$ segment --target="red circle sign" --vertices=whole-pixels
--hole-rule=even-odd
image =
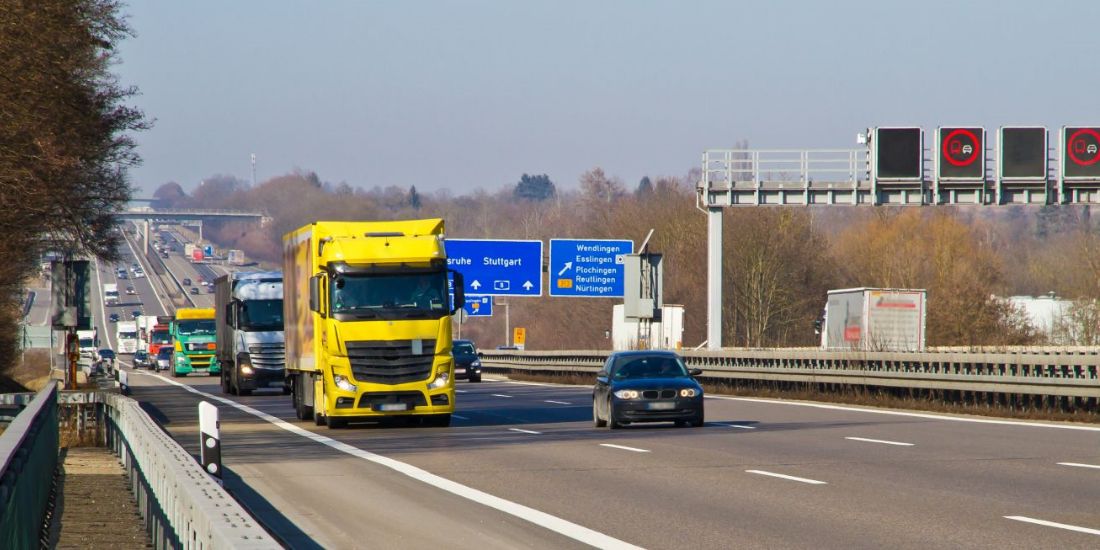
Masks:
[[[1100,154],[1097,150],[1100,146],[1100,133],[1096,129],[1088,128],[1077,130],[1066,142],[1066,146],[1069,158],[1075,163],[1082,166],[1089,166],[1097,163],[1100,159]],[[1092,136],[1094,140],[1092,151],[1088,151],[1088,145],[1083,142],[1082,153],[1088,154],[1091,152],[1093,158],[1085,160],[1078,157],[1075,148],[1075,142],[1084,137],[1084,135]]]
[[[978,158],[981,153],[979,140],[975,134],[968,129],[958,128],[950,132],[942,141],[942,157],[949,163],[957,167],[964,167],[974,163]],[[957,158],[958,153],[953,150],[953,142],[958,144],[958,137],[964,137],[969,138],[972,150],[968,157],[962,158]],[[960,149],[964,146],[965,145],[960,145]]]

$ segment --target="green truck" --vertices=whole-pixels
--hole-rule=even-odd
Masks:
[[[220,375],[220,367],[215,359],[216,349],[215,312],[213,308],[182,308],[177,310],[170,327],[170,332],[174,345],[172,374],[176,377],[185,376],[194,372],[204,373],[210,375]]]

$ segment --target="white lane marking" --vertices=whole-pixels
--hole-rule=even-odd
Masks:
[[[652,451],[643,449],[631,447],[612,444],[608,444],[600,444],[600,446],[630,451],[640,453],[648,453]]]
[[[556,404],[563,405],[572,405],[570,404],[572,403],[568,402],[553,400],[545,400],[546,403]]]
[[[510,432],[511,431],[522,433],[539,435],[543,433],[542,432],[530,430],[515,428],[509,428]]]
[[[914,446],[915,444],[911,443],[882,440],[865,438],[857,437],[844,437],[848,440],[864,442],[877,443],[898,446]]]
[[[756,429],[756,426],[751,426],[728,423],[713,422],[710,424],[727,427],[733,428],[746,429]]]
[[[746,470],[747,473],[751,473],[761,475],[773,477],[815,485],[822,485],[827,484],[827,482],[805,478],[798,477],[782,474],[760,470]]]
[[[467,393],[467,390],[463,390],[455,389],[454,391],[457,393]]]
[[[143,267],[144,271],[148,266],[150,269],[146,272],[152,272],[156,277],[156,273],[151,268],[147,261],[143,261],[143,257],[138,255],[132,243],[130,242],[129,237],[124,237],[128,246],[130,249],[132,254]],[[168,315],[168,310],[164,303],[161,299],[159,294],[154,286],[152,281],[146,278],[149,287],[160,306],[164,315]]]
[[[451,415],[453,419],[465,420],[469,420],[469,418],[464,416],[462,416],[455,414],[453,414]]]
[[[152,376],[190,392],[225,404],[262,419],[282,429],[345,453],[393,470],[436,488],[484,505],[553,531],[570,538],[600,548],[641,549],[634,545],[580,525],[521,504],[504,499],[445,478],[409,464],[364,450],[303,428],[256,409],[219,396],[200,391],[190,386],[162,376],[148,373],[140,373],[148,376]]]
[[[1100,465],[1087,464],[1081,463],[1059,462],[1058,465],[1096,469],[1100,469]]]
[[[1082,426],[1068,424],[1064,425],[1032,422],[977,418],[946,416],[933,414],[887,410],[881,410],[806,402],[800,402],[766,399],[707,395],[706,398],[715,399],[795,406],[800,406],[825,409],[888,415],[913,417],[938,420],[1000,425],[1048,428],[1100,432],[1100,427]]]
[[[509,395],[499,394],[491,394],[492,396],[504,398],[511,398],[514,396]]]
[[[1078,532],[1095,535],[1100,535],[1100,529],[1094,529],[1059,523],[1031,518],[1023,516],[1003,516],[1004,518],[1012,520],[1068,530]]]

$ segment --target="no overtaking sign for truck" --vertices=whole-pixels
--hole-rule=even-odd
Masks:
[[[551,279],[549,295],[554,296],[585,297],[622,297],[624,293],[625,266],[623,256],[633,252],[633,240],[594,240],[550,239],[549,275]]]

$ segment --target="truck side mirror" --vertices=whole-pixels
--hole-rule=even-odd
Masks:
[[[464,281],[463,276],[460,272],[453,270],[448,270],[453,274],[454,280],[454,302],[450,312],[453,315],[463,308],[465,303],[464,288]]]
[[[309,298],[310,310],[316,313],[320,313],[320,276],[315,276],[310,277],[309,284]]]

